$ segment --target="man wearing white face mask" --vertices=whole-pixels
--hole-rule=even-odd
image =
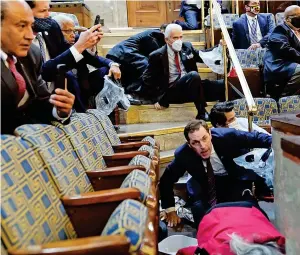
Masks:
[[[234,128],[238,130],[244,131],[248,131],[248,120],[245,118],[237,118],[233,109],[234,107],[234,103],[230,101],[225,101],[227,102],[222,102],[215,104],[211,110],[210,115],[210,120],[212,125],[217,128],[220,127],[225,127]],[[269,134],[267,131],[253,123],[253,130],[262,133]]]
[[[160,110],[168,107],[170,103],[181,104],[179,103],[193,102],[198,110],[197,119],[202,119],[207,120],[208,116],[205,111],[206,102],[204,96],[204,82],[211,91],[217,91],[224,88],[223,83],[211,83],[208,81],[203,82],[199,76],[196,62],[203,62],[199,55],[199,51],[193,48],[190,42],[182,42],[182,27],[176,24],[170,24],[166,27],[165,36],[166,45],[159,49],[151,53],[149,57],[148,66],[143,75],[143,83],[142,90],[143,94],[150,98],[153,102],[156,109]]]

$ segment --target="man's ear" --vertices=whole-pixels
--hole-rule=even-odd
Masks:
[[[246,12],[250,12],[250,7],[247,5],[245,5],[245,10]]]

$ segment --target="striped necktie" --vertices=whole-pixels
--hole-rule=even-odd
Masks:
[[[258,20],[254,19],[250,22],[252,22],[251,26],[250,37],[251,44],[253,44],[257,43],[257,21]]]
[[[217,201],[216,195],[215,178],[212,166],[209,158],[206,162],[207,164],[206,168],[207,172],[208,184],[208,203],[212,206],[216,205]]]
[[[42,60],[44,64],[46,60],[46,56],[45,49],[43,39],[41,34],[38,33],[36,36],[37,40],[38,40],[42,56]]]

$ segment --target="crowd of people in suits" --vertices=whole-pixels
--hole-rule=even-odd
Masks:
[[[131,93],[144,103],[152,103],[157,110],[161,110],[173,103],[193,102],[198,112],[195,120],[188,123],[184,130],[186,142],[175,151],[175,158],[167,167],[160,180],[161,207],[166,211],[165,220],[169,226],[175,226],[181,222],[174,209],[174,199],[173,186],[187,170],[192,177],[188,185],[193,202],[192,211],[195,224],[208,236],[206,240],[201,233],[198,248],[182,251],[182,254],[192,254],[204,252],[212,253],[230,254],[229,243],[230,238],[231,250],[240,250],[243,246],[243,254],[252,249],[261,250],[261,254],[282,254],[284,250],[284,238],[274,228],[262,211],[252,193],[252,186],[254,182],[259,193],[269,192],[262,177],[251,171],[237,165],[232,159],[248,152],[254,148],[271,148],[272,136],[264,130],[254,125],[254,132],[247,132],[248,120],[235,118],[232,102],[217,103],[208,115],[205,109],[207,100],[224,100],[224,81],[201,80],[196,63],[202,63],[198,50],[193,47],[191,43],[182,41],[182,29],[190,25],[177,22],[163,26],[158,30],[153,29],[137,34],[118,44],[109,51],[106,58],[98,56],[96,46],[103,36],[100,25],[95,25],[88,29],[80,28],[81,33],[77,35],[74,21],[62,14],[50,19],[49,12],[49,1],[1,1],[1,90],[2,112],[1,133],[11,134],[18,125],[33,123],[50,123],[53,119],[67,124],[74,108],[78,111],[85,111],[90,97],[100,92],[104,84],[104,75],[109,75],[121,80],[127,93]],[[285,22],[276,28],[270,14],[259,14],[259,0],[245,1],[245,13],[233,25],[232,40],[235,48],[250,49],[266,47],[264,74],[269,87],[279,83],[279,93],[291,94],[300,93],[300,6],[292,6],[285,8]],[[227,221],[239,235],[222,237],[222,241],[210,231],[212,222],[211,215],[222,215],[231,218]],[[67,88],[57,78],[59,65],[64,65],[67,81]],[[249,224],[253,223],[264,226],[261,232],[249,231]],[[246,214],[249,220],[245,222],[237,221],[237,215]],[[218,224],[216,231],[221,232],[228,227]],[[214,128],[210,130],[206,122],[209,117]],[[185,9],[186,16],[191,15],[191,9]],[[249,239],[249,235],[254,234],[261,237]],[[218,217],[217,224],[222,219]]]

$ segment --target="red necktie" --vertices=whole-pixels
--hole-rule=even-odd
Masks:
[[[178,72],[181,73],[181,70],[179,60],[179,53],[177,52],[175,52],[175,61],[176,67]]]
[[[25,93],[26,89],[26,83],[22,75],[17,71],[16,66],[12,57],[10,56],[8,56],[7,61],[9,65],[9,68],[15,78],[16,82],[18,85],[18,98],[20,101],[23,97]]]
[[[208,201],[211,206],[214,206],[217,202],[216,194],[215,179],[213,169],[209,158],[206,162],[207,162],[207,168],[206,166],[207,171],[208,183]]]

